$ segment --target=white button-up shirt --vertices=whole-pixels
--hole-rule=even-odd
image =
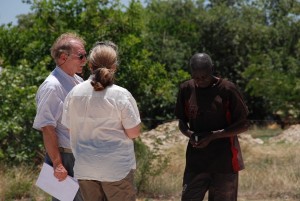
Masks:
[[[76,85],[81,82],[83,82],[82,78],[77,75],[71,76],[67,74],[61,69],[57,66],[40,86],[37,92],[36,97],[37,112],[34,120],[33,127],[38,130],[45,126],[54,126],[57,134],[59,147],[70,148],[70,137],[68,129],[61,123],[61,120],[63,108],[63,103],[65,98],[71,89]]]
[[[70,129],[71,147],[75,157],[74,176],[78,179],[105,181],[111,182],[120,180],[126,177],[131,169],[136,169],[136,164],[133,140],[126,135],[124,129],[129,129],[134,127],[141,123],[139,112],[135,100],[129,91],[116,85],[109,86],[102,91],[95,91],[91,84],[91,77],[90,79],[74,87],[65,99],[62,123]]]

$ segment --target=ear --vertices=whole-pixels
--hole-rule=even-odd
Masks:
[[[92,66],[90,62],[88,62],[88,67],[91,72],[93,72]]]
[[[212,68],[212,73],[216,72],[215,71],[215,66],[213,64],[211,68]]]
[[[69,55],[65,53],[63,53],[60,55],[60,59],[63,59],[61,60],[66,61],[67,60]]]

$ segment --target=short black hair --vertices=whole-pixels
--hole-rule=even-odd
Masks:
[[[197,53],[195,54],[191,57],[191,58],[189,63],[192,70],[194,70],[206,68],[212,68],[213,66],[212,60],[211,59],[209,55],[205,53]]]

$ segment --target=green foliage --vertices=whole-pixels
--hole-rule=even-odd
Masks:
[[[248,54],[249,63],[242,76],[248,81],[246,89],[250,96],[255,97],[259,97],[265,103],[267,103],[263,109],[270,114],[278,114],[283,120],[294,121],[298,121],[300,117],[299,104],[300,97],[299,92],[299,81],[300,65],[298,57],[299,53],[299,31],[300,27],[299,14],[300,3],[288,0],[286,1],[266,1],[263,5],[265,17],[268,16],[265,26],[256,31],[257,35],[261,32],[259,39],[260,42],[256,44],[254,52],[253,50],[249,56]]]
[[[289,56],[283,55],[278,52],[271,51],[267,54],[258,55],[258,56],[252,58],[260,62],[254,62],[257,64],[251,64],[248,68],[243,74],[250,80],[246,89],[249,90],[251,95],[256,96],[263,97],[266,102],[272,103],[269,109],[271,112],[276,113],[280,115],[284,118],[296,119],[300,116],[299,103],[300,83],[298,77],[300,73],[299,61]],[[282,58],[284,58],[287,63],[283,63]],[[290,69],[285,69],[287,67]]]
[[[27,0],[23,1],[32,5],[32,12],[19,17],[19,24],[15,26],[9,24],[0,26],[0,63],[4,68],[1,78],[1,95],[0,158],[15,161],[29,160],[36,155],[36,150],[42,151],[40,135],[30,127],[35,114],[34,95],[38,86],[47,75],[56,66],[50,57],[49,50],[54,40],[61,34],[68,31],[79,33],[87,42],[85,49],[89,50],[96,41],[105,40],[112,40],[119,46],[120,64],[117,76],[117,84],[128,89],[136,99],[145,125],[151,128],[166,120],[174,118],[173,112],[179,83],[189,78],[188,59],[196,52],[205,52],[211,55],[218,74],[236,83],[244,94],[251,113],[250,118],[262,119],[271,114],[278,113],[283,118],[299,121],[300,115],[299,108],[300,96],[299,69],[300,43],[299,38],[300,34],[300,2],[292,0],[277,1],[271,0],[257,0],[253,1],[241,0],[228,1],[180,0],[169,1],[157,0],[149,0],[145,6],[140,1],[132,0],[127,8],[117,0],[49,0]]]
[[[4,68],[0,76],[0,92],[1,90],[0,99],[0,108],[1,112],[0,121],[0,159],[9,162],[13,162],[32,161],[32,159],[39,160],[39,154],[42,149],[41,135],[32,129],[32,125],[35,114],[35,100],[34,100],[38,85],[44,79],[42,67],[38,70],[31,70],[25,62],[15,67],[8,66]]]
[[[201,36],[201,22],[199,19],[204,11],[203,7],[195,7],[196,5],[191,1],[182,1],[178,0],[172,1],[158,1],[154,0],[154,1],[149,2],[148,10],[149,14],[149,21],[147,24],[147,30],[145,38],[147,41],[147,47],[152,53],[151,58],[155,61],[159,61],[166,66],[166,69],[171,73],[180,69],[187,70],[187,62],[192,53],[199,51],[198,47]]]
[[[117,78],[118,83],[131,91],[131,92],[137,100],[141,115],[142,118],[152,118],[158,120],[164,120],[167,118],[173,118],[172,114],[176,96],[177,89],[177,85],[180,79],[185,79],[189,76],[187,74],[179,70],[176,75],[174,71],[173,81],[170,75],[160,63],[155,63],[149,58],[150,54],[147,50],[142,50],[141,52],[137,53],[135,58],[134,58],[125,66],[121,66]],[[150,121],[152,122],[145,122],[146,125],[150,127],[157,125],[157,122]]]

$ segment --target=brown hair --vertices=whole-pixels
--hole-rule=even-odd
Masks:
[[[62,53],[71,54],[73,46],[71,42],[72,40],[77,41],[85,45],[85,41],[80,36],[75,33],[68,32],[63,34],[58,37],[50,49],[52,58],[54,59],[56,63],[58,59]]]
[[[90,52],[88,59],[89,63],[89,64],[94,75],[93,80],[92,78],[91,85],[93,86],[95,91],[100,91],[113,84],[114,82],[114,76],[118,63],[118,59],[117,46],[113,43],[109,41],[105,42],[97,42]]]

